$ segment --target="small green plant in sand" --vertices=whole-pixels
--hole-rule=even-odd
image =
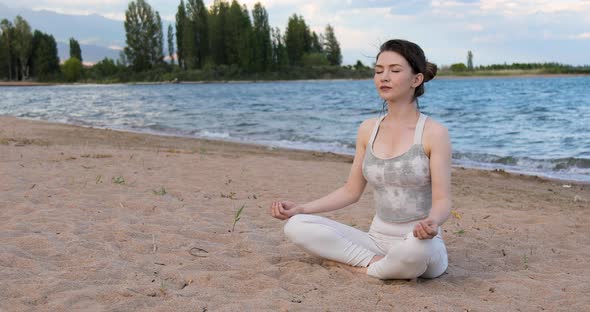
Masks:
[[[528,270],[528,258],[526,254],[523,255],[524,269],[527,270]]]
[[[241,214],[245,206],[245,202],[237,211],[234,217],[234,221],[233,224],[231,233],[232,232],[233,234],[235,227],[236,223],[240,220],[241,216]]]
[[[102,177],[101,175],[97,175],[96,180],[96,184],[102,183]]]
[[[466,232],[462,229],[459,230],[453,233],[460,235],[465,233]]]
[[[114,177],[112,178],[112,182],[116,184],[123,184],[125,183],[125,179],[121,176],[117,176],[119,177]]]
[[[160,187],[162,188],[159,190],[153,190],[153,193],[156,195],[162,196],[166,194],[167,193],[164,187]]]

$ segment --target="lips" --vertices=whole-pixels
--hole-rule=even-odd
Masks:
[[[385,91],[390,90],[393,88],[386,86],[382,86],[381,85],[380,90]]]

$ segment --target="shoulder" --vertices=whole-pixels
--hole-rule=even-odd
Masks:
[[[379,118],[377,117],[373,117],[375,118],[370,118],[363,121],[361,123],[358,128],[357,137],[357,142],[361,143],[364,147],[368,142],[370,138],[372,132]]]
[[[435,139],[441,139],[447,137],[448,139],[449,133],[447,127],[446,127],[442,124],[436,120],[429,116],[428,117],[425,123],[424,132],[424,136],[428,138]]]
[[[450,146],[450,138],[448,128],[436,120],[429,116],[428,115],[424,128],[423,138],[423,142],[428,154],[429,154],[433,148],[441,147]]]

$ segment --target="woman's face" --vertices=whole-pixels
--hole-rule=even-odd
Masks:
[[[405,58],[399,54],[391,51],[383,51],[378,58],[375,67],[374,82],[380,97],[387,101],[393,102],[406,99],[413,99],[415,88],[420,85],[423,79],[423,74],[414,74],[411,67]]]

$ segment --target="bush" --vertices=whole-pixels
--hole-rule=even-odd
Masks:
[[[450,66],[450,70],[454,72],[463,72],[467,71],[467,66],[465,64],[461,63],[455,63],[457,64],[453,64]]]
[[[62,72],[66,81],[69,82],[75,82],[79,80],[82,76],[83,71],[83,67],[82,64],[79,59],[78,59],[74,57],[65,61],[63,65],[62,66]]]

